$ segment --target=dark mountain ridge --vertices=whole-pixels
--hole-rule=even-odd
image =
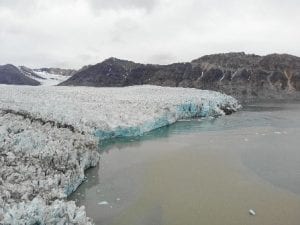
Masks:
[[[267,99],[271,98],[276,99],[294,99],[299,98],[300,84],[300,58],[298,57],[286,54],[274,54],[263,56],[240,52],[236,53],[231,53],[217,54],[204,56],[187,63],[176,63],[168,65],[158,65],[134,63],[130,61],[111,58],[95,65],[86,67],[80,70],[67,80],[59,85],[82,86],[107,87],[118,87],[147,84],[164,86],[179,87],[188,87],[220,91],[236,97],[241,100],[260,99]]]
[[[39,82],[45,81],[53,78],[49,77],[49,75],[58,75],[65,76],[66,78],[71,76],[72,75],[76,72],[76,70],[68,69],[52,68],[48,68],[32,69],[24,66],[20,66],[18,67],[11,64],[7,64],[7,65],[0,66],[0,84],[22,85],[29,85],[33,86],[40,85],[42,84]]]
[[[33,79],[28,76],[31,71],[28,71],[26,67],[21,67],[19,68],[13,65],[9,64],[0,66],[0,84],[8,84],[23,85],[27,85],[36,86],[41,84],[37,81]]]

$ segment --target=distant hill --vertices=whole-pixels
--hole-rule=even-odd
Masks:
[[[30,85],[34,86],[39,85],[44,85],[51,86],[59,84],[67,79],[77,71],[69,69],[51,68],[47,68],[33,69],[23,66],[18,67],[11,64],[0,66],[0,84],[24,85]]]
[[[35,86],[40,85],[40,82],[37,81],[33,79],[26,75],[26,73],[17,67],[13,65],[9,64],[0,66],[0,84],[5,84],[24,85],[28,85]]]
[[[230,53],[208,55],[187,63],[178,63],[167,65],[156,65],[135,63],[130,61],[111,58],[95,65],[86,67],[80,70],[67,80],[59,85],[83,86],[106,87],[110,87],[114,86],[119,87],[133,85],[150,84],[154,85],[188,87],[213,90],[220,91],[235,96],[241,100],[258,98],[263,99],[273,98],[277,99],[294,98],[299,98],[300,84],[300,58],[295,56],[284,54],[273,54],[265,56],[261,56],[250,54],[246,54],[242,52]]]

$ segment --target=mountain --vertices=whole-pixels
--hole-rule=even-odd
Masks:
[[[38,75],[33,69],[23,66],[20,66],[18,67],[21,72],[25,75],[31,78],[36,80],[39,79],[44,79],[44,78]]]
[[[61,85],[84,86],[112,87],[125,86],[130,85],[130,83],[125,83],[129,76],[131,76],[131,72],[138,68],[143,66],[143,64],[140,64],[129,61],[114,58],[110,58],[100,63],[93,66],[88,66],[84,67],[76,73],[70,78],[66,81],[60,84]],[[137,83],[131,82],[135,84],[139,84]]]
[[[10,64],[6,64],[8,65],[0,66],[0,84],[4,84],[25,85],[40,85],[53,86],[59,84],[67,79],[77,71],[75,70],[69,69],[51,68],[47,68],[33,69],[23,66],[18,67]]]
[[[53,86],[57,85],[62,82],[66,80],[76,72],[76,70],[69,69],[51,68],[42,68],[38,69],[34,69],[31,71],[39,77],[34,77],[30,76],[34,79],[35,79],[41,83],[41,85],[46,86]]]
[[[26,75],[26,72],[15,66],[10,64],[6,64],[8,65],[0,65],[0,84],[5,84],[24,85],[28,85],[35,86],[40,85],[40,82],[37,81]]]
[[[242,52],[237,53],[229,53],[209,55],[199,58],[187,63],[178,63],[167,65],[161,65],[141,64],[114,58],[110,58],[100,63],[82,69],[60,85],[81,86],[108,87],[117,86],[115,87],[134,85],[148,84],[166,86],[171,86],[188,87],[220,91],[236,97],[241,100],[275,98],[273,99],[300,98],[300,58],[295,56],[284,54],[273,54],[265,56],[261,56],[250,54],[246,54]]]
[[[42,72],[50,74],[65,76],[72,76],[76,71],[77,70],[69,69],[53,68],[40,68],[38,69],[33,69],[34,72]]]

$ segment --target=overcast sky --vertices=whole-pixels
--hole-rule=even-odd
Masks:
[[[243,51],[262,55],[276,52],[293,54],[300,56],[300,0],[153,0],[0,0],[0,65],[8,63],[33,67],[50,67],[79,68],[87,64],[94,64],[112,56],[144,63],[155,63],[164,64],[179,61],[188,61],[206,54],[235,51]]]

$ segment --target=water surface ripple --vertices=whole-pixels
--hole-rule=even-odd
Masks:
[[[200,225],[222,225],[226,224],[235,225],[300,225],[300,219],[300,107],[300,103],[263,103],[245,106],[241,111],[229,116],[213,119],[208,119],[181,121],[169,126],[151,132],[142,137],[112,140],[102,144],[102,155],[99,166],[87,171],[87,181],[79,187],[77,191],[69,197],[80,205],[85,205],[88,215],[99,225]],[[249,216],[248,209],[253,209],[257,212],[256,216]]]

